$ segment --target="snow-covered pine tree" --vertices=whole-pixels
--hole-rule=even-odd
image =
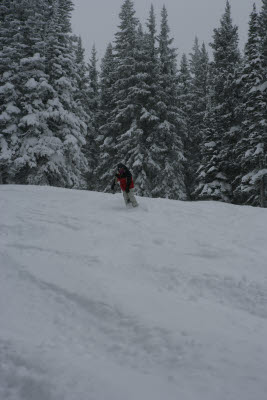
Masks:
[[[20,69],[19,64],[24,55],[24,50],[22,46],[22,39],[20,29],[21,21],[20,16],[23,12],[23,5],[20,1],[3,0],[0,4],[0,13],[1,17],[0,22],[0,183],[12,183],[12,178],[11,171],[18,150],[20,146],[20,130],[18,125],[19,117],[21,112],[20,105],[20,94],[18,73]]]
[[[95,115],[98,113],[99,105],[99,73],[97,67],[97,61],[98,63],[97,55],[97,51],[94,43],[92,48],[91,55],[89,62],[88,68],[89,70],[89,79],[91,91],[92,92],[91,105],[90,109]]]
[[[134,110],[132,123],[130,128],[132,137],[129,141],[124,139],[119,145],[119,148],[122,147],[127,151],[127,163],[130,165],[135,178],[136,191],[139,195],[150,196],[151,194],[151,183],[149,179],[149,172],[146,163],[148,157],[148,146],[146,140],[150,135],[151,129],[151,124],[153,117],[153,113],[150,102],[151,98],[151,94],[149,70],[149,51],[147,46],[148,42],[146,41],[147,37],[144,33],[140,23],[137,30],[136,39],[135,62],[135,79],[134,86],[131,87],[129,93]]]
[[[187,168],[189,175],[189,181],[187,185],[189,192],[190,198],[194,200],[194,194],[196,187],[197,172],[199,168],[201,160],[200,155],[200,147],[202,140],[202,132],[204,128],[204,119],[207,107],[208,80],[209,64],[209,57],[204,42],[200,48],[197,37],[195,41],[192,53],[190,55],[191,88],[190,89],[190,106],[191,112],[189,122],[189,132],[187,140],[188,145],[187,146],[188,151],[187,158],[189,161]]]
[[[103,58],[101,61],[100,71],[99,90],[100,91],[99,96],[99,104],[100,102],[99,109],[100,109],[99,116],[99,125],[100,127],[106,124],[108,120],[113,107],[112,103],[113,95],[112,97],[113,92],[112,90],[114,77],[115,65],[114,59],[113,48],[112,43],[109,43],[107,47]]]
[[[130,161],[131,155],[134,151],[140,132],[137,127],[137,106],[136,102],[137,66],[136,58],[137,52],[137,31],[138,21],[135,15],[134,5],[132,0],[125,0],[123,4],[119,15],[120,21],[119,30],[115,36],[114,59],[116,65],[114,71],[112,90],[113,94],[112,99],[113,108],[109,116],[107,123],[101,127],[101,132],[103,136],[100,143],[102,153],[99,168],[102,172],[100,180],[104,190],[109,190],[115,167],[120,162],[127,164],[131,169],[134,161]]]
[[[197,72],[200,56],[200,49],[199,40],[197,36],[196,36],[194,41],[194,45],[193,46],[192,51],[190,54],[190,58],[189,62],[190,66],[190,71],[193,77],[194,76],[198,73]]]
[[[183,110],[186,119],[190,120],[191,116],[192,108],[191,102],[192,96],[191,92],[192,90],[192,86],[191,88],[192,81],[189,67],[189,63],[186,54],[183,54],[181,58],[180,66],[178,76],[177,83],[178,81],[178,93],[179,97],[178,101],[179,107]],[[187,121],[188,125],[189,121]]]
[[[152,196],[152,192],[154,188],[155,179],[159,172],[161,167],[158,163],[158,149],[156,145],[156,134],[157,128],[160,122],[158,114],[157,104],[159,100],[158,94],[159,90],[159,60],[156,45],[156,21],[153,4],[150,9],[149,16],[146,25],[149,31],[144,34],[139,29],[137,59],[138,81],[137,85],[139,93],[137,99],[139,105],[138,116],[138,125],[142,133],[139,137],[140,141],[135,151],[135,161],[133,166],[139,194],[146,196]]]
[[[71,36],[70,14],[73,7],[72,0],[55,0],[53,3],[53,11],[46,37],[46,72],[49,77],[49,82],[53,89],[53,94],[47,102],[47,114],[50,137],[46,144],[50,148],[50,152],[45,159],[40,170],[38,175],[44,179],[48,184],[56,186],[81,188],[86,187],[84,178],[84,174],[87,168],[87,162],[82,150],[87,132],[86,122],[83,118],[84,113],[75,101],[75,95],[77,88],[75,60],[75,50]]]
[[[144,33],[140,24],[135,33],[135,48],[134,57],[135,67],[131,74],[131,79],[129,87],[129,97],[123,101],[132,105],[133,112],[129,123],[128,128],[133,127],[130,142],[126,138],[118,144],[116,149],[115,140],[112,146],[104,134],[104,141],[101,147],[101,160],[107,160],[110,152],[120,149],[121,146],[126,146],[130,143],[127,155],[127,164],[131,166],[135,179],[137,193],[141,195],[151,196],[151,191],[153,187],[153,177],[158,171],[158,167],[154,158],[154,146],[150,147],[153,142],[154,128],[159,119],[156,114],[157,94],[157,87],[159,66],[156,47],[156,30],[154,10],[152,5],[147,25],[148,32]],[[110,117],[108,123],[101,128],[104,133],[106,128],[112,126],[114,118],[114,110],[118,110],[118,97],[116,93],[117,84],[128,83],[126,78],[123,83],[120,81],[121,75],[114,71],[114,59],[109,56],[108,60],[104,60],[103,66],[108,66],[103,69],[105,79],[103,82],[108,82],[100,89],[103,94],[107,93],[109,102],[105,101],[108,113]],[[116,56],[116,62],[120,61],[119,52],[115,52]],[[125,69],[124,74],[127,78],[127,70]],[[118,129],[114,137],[120,140],[117,136]],[[129,53],[125,52],[124,57]],[[110,163],[107,166],[109,169]]]
[[[48,77],[45,72],[45,50],[44,35],[46,22],[44,14],[45,10],[45,3],[41,0],[23,0],[23,10],[21,14],[20,35],[21,33],[21,45],[23,48],[23,56],[19,61],[19,71],[18,71],[20,94],[19,98],[21,113],[18,122],[18,126],[20,130],[20,144],[10,170],[12,175],[12,181],[16,183],[25,184],[41,184],[46,182],[36,180],[39,168],[47,154],[47,150],[45,137],[47,136],[48,130],[46,111],[46,101],[53,91],[52,87],[48,83]]]
[[[208,199],[216,198],[220,198],[216,191],[219,184],[218,179],[218,172],[217,165],[219,162],[219,155],[220,149],[217,142],[213,141],[216,135],[217,128],[215,111],[211,103],[211,99],[208,94],[207,101],[207,107],[205,115],[203,121],[204,125],[201,132],[203,139],[200,144],[201,162],[197,172],[196,188],[194,194],[195,198]],[[210,93],[210,87],[208,93]]]
[[[159,45],[160,71],[159,86],[157,110],[160,122],[155,133],[155,140],[154,145],[158,152],[157,163],[161,168],[155,179],[152,195],[158,197],[163,197],[182,200],[186,199],[186,193],[184,173],[184,163],[185,161],[183,143],[186,127],[185,119],[181,109],[178,106],[178,99],[177,82],[178,84],[176,57],[176,50],[171,46],[173,41],[170,37],[170,31],[168,23],[168,15],[166,7],[164,6],[161,13],[161,27],[158,39]]]
[[[0,57],[1,78],[1,111],[1,151],[0,160],[2,176],[1,180],[7,183],[13,182],[18,183],[45,184],[72,187],[81,187],[83,183],[82,174],[86,166],[86,161],[81,152],[86,128],[86,124],[81,117],[83,114],[75,102],[74,95],[76,88],[75,74],[71,75],[74,58],[73,44],[71,39],[70,14],[72,7],[72,2],[67,0],[37,0],[9,1],[5,0],[1,5],[3,20],[0,26],[1,35],[4,39],[3,46]]]
[[[259,20],[255,4],[250,18],[249,29],[249,37],[245,49],[245,58],[240,81],[242,86],[242,100],[241,109],[242,123],[240,131],[240,138],[235,147],[235,155],[240,166],[240,173],[236,179],[235,198],[235,202],[240,203],[264,206],[264,194],[263,181],[264,177],[267,173],[266,165],[267,137],[266,129],[267,127],[266,104],[263,93],[261,89],[264,76],[264,61],[262,53]]]
[[[260,14],[260,34],[262,42],[262,52],[264,63],[264,65],[267,69],[267,0],[262,0],[262,8]],[[266,74],[267,76],[267,71]]]
[[[203,119],[203,114],[206,110],[206,105],[207,103],[206,98],[208,94],[209,67],[209,56],[204,41],[200,50],[200,55],[199,62],[196,66],[194,75],[193,84],[195,97],[198,98],[199,106],[199,110],[198,110],[201,122]]]
[[[98,60],[97,56],[97,52],[95,44],[94,44],[91,51],[91,55],[88,66],[89,80],[90,93],[89,98],[89,108],[91,115],[91,129],[88,138],[86,147],[88,152],[90,153],[90,172],[87,179],[88,183],[88,189],[95,189],[98,182],[95,172],[98,165],[99,159],[99,151],[96,139],[99,133],[99,129],[101,116],[100,105],[99,72],[97,66]]]
[[[113,111],[115,108],[115,84],[117,77],[116,71],[117,67],[117,62],[111,42],[107,47],[105,54],[101,62],[100,80],[99,84],[100,90],[100,98],[98,123],[99,127],[98,134],[96,141],[99,155],[97,167],[95,171],[96,181],[96,190],[101,191],[110,189],[111,182],[114,172],[113,166],[116,152],[115,147],[116,134],[118,125],[114,120]]]
[[[116,137],[116,143],[117,161],[120,160],[132,169],[137,185],[136,186],[137,193],[142,194],[142,186],[139,193],[139,184],[137,175],[144,160],[144,152],[142,146],[144,138],[144,133],[140,125],[140,115],[142,107],[143,98],[143,87],[145,76],[142,75],[143,69],[142,56],[144,35],[141,27],[135,15],[134,4],[132,0],[125,0],[121,10],[120,16],[121,22],[119,27],[120,31],[116,33],[115,46],[115,53],[117,61],[117,77],[115,85],[116,89],[115,94],[115,106],[114,115],[116,122],[120,125]]]
[[[96,143],[98,151],[98,163],[95,172],[95,176],[98,177],[95,181],[95,189],[99,191],[103,190],[108,183],[108,179],[103,179],[107,171],[110,173],[111,154],[111,146],[109,146],[110,141],[108,138],[111,133],[110,124],[112,111],[115,106],[113,101],[114,95],[115,66],[115,62],[112,43],[109,43],[106,49],[103,59],[101,60],[99,86],[99,105],[98,126],[99,124],[98,134],[96,137]],[[102,179],[98,178],[102,177]]]
[[[81,37],[74,37],[74,42],[76,45],[76,56],[75,60],[76,74],[76,89],[74,98],[80,113],[81,118],[85,122],[87,127],[86,142],[85,146],[83,148],[83,152],[87,160],[88,168],[85,175],[88,189],[92,190],[95,188],[94,175],[94,171],[96,166],[97,152],[95,139],[96,135],[93,119],[92,100],[95,97],[90,83],[89,70],[85,60],[84,50]]]
[[[237,96],[235,83],[237,78],[236,74],[240,60],[240,55],[238,47],[238,27],[233,25],[231,14],[231,8],[228,0],[227,0],[225,12],[220,22],[220,27],[214,30],[213,41],[210,46],[213,48],[214,60],[211,73],[212,79],[212,95],[210,111],[210,115],[205,117],[206,124],[211,123],[210,127],[206,125],[203,131],[209,134],[203,137],[202,153],[202,159],[206,163],[200,167],[201,175],[198,175],[198,185],[197,192],[199,198],[206,198],[230,202],[232,197],[232,183],[237,172],[237,165],[232,151],[237,140],[237,134],[239,130],[235,116],[235,110],[237,106]]]
[[[263,79],[261,87],[261,92],[262,90],[265,106],[265,123],[264,121],[265,129],[265,135],[264,139],[265,147],[264,152],[265,150],[265,161],[263,161],[263,168],[266,169],[267,167],[266,153],[267,153],[266,143],[267,127],[266,123],[267,117],[267,0],[262,0],[263,2],[262,9],[260,15],[260,25],[261,27],[260,32],[262,43],[261,49],[261,53],[263,57]],[[261,206],[267,206],[267,174],[263,174],[261,181]]]
[[[85,51],[83,46],[81,37],[74,37],[75,45],[75,53],[76,77],[76,81],[77,89],[75,95],[75,101],[86,110],[87,123],[89,126],[91,118],[91,114],[90,101],[92,97],[92,90],[90,86],[89,72],[87,66],[85,62]]]
[[[192,94],[192,80],[189,68],[188,60],[186,54],[183,54],[181,59],[179,72],[178,77],[178,104],[179,108],[183,111],[183,116],[186,123],[184,142],[184,154],[186,159],[185,180],[186,187],[187,191],[187,196],[190,200],[194,180],[193,173],[193,165],[194,153],[193,149],[194,141],[192,131],[193,112],[194,113],[192,102],[193,99]]]

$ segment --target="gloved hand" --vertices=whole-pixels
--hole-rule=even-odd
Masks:
[[[127,192],[125,193],[129,193],[130,188],[129,190],[128,186],[125,191]]]

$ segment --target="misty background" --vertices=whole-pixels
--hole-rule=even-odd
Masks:
[[[136,15],[143,24],[146,22],[151,4],[153,4],[156,12],[158,28],[160,21],[160,13],[164,3],[168,11],[171,34],[174,39],[174,45],[178,50],[179,57],[184,53],[189,54],[192,48],[195,36],[198,36],[200,43],[205,42],[210,53],[211,49],[208,45],[212,39],[213,29],[219,26],[219,21],[225,9],[226,0],[134,0]],[[99,59],[103,56],[108,42],[113,41],[115,32],[118,30],[119,18],[119,13],[124,0],[73,0],[75,7],[72,20],[74,33],[81,35],[86,52],[86,57],[89,57],[93,44],[95,43]],[[239,27],[240,48],[243,49],[247,38],[249,16],[252,10],[254,2],[259,10],[263,1],[260,0],[230,0],[232,11],[233,22]]]

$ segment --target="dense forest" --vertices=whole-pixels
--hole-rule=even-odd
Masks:
[[[86,61],[82,40],[72,32],[71,19],[73,4],[71,0],[1,0],[0,7],[0,183],[44,185],[109,192],[116,165],[121,162],[129,166],[135,179],[136,193],[143,196],[185,200],[212,200],[266,207],[267,171],[267,0],[262,0],[261,10],[253,7],[250,17],[248,37],[244,52],[238,47],[238,28],[232,21],[230,4],[227,0],[225,11],[212,36],[212,60],[206,46],[196,39],[190,54],[178,56],[169,27],[167,7],[162,7],[160,27],[156,27],[156,18],[153,5],[148,14],[146,23],[143,27],[136,16],[133,0],[124,0],[119,14],[120,25],[112,43],[107,44],[106,52],[99,66],[96,47],[92,49],[90,59]]]

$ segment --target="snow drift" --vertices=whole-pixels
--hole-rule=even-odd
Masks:
[[[42,187],[0,186],[1,221],[0,226],[0,400],[217,400],[263,400],[267,396],[267,215],[266,210],[209,202],[194,203],[141,198],[139,209],[125,209],[121,194],[115,195]]]

